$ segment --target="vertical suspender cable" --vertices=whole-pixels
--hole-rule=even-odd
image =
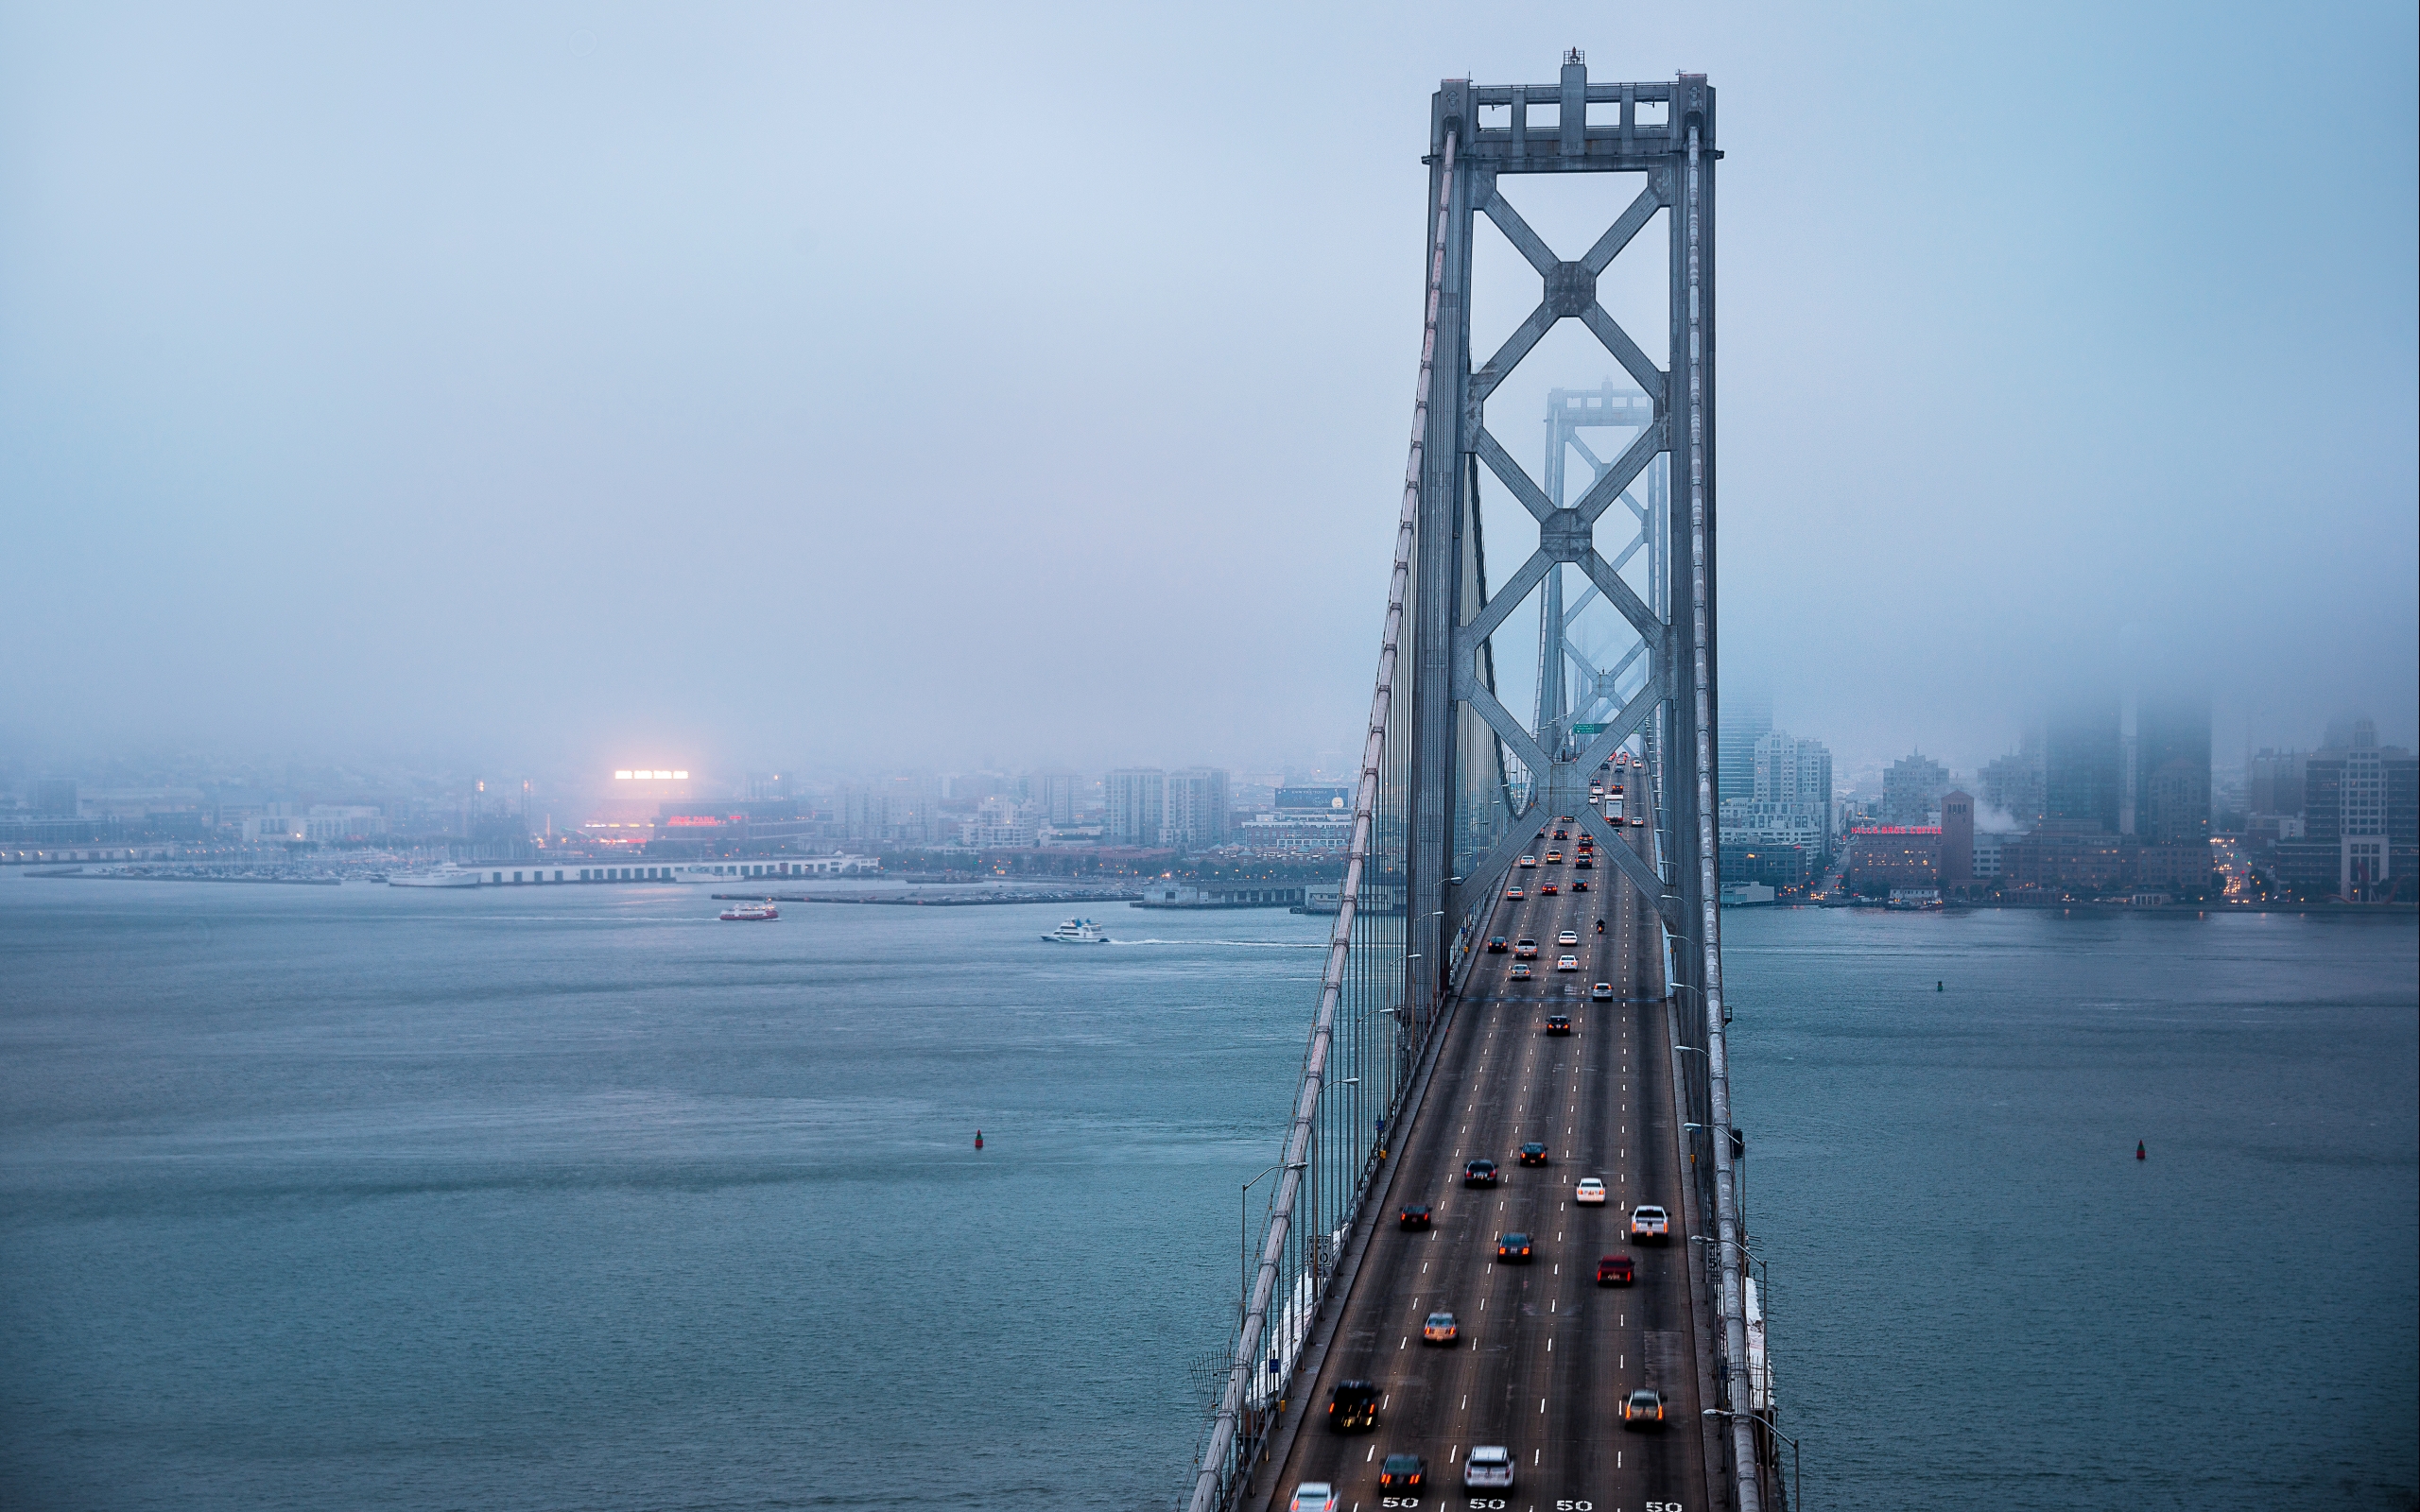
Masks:
[[[1374,829],[1374,813],[1386,753],[1386,735],[1417,532],[1424,439],[1432,390],[1445,247],[1453,194],[1456,137],[1449,129],[1443,139],[1411,440],[1377,672],[1358,782],[1347,865],[1319,1000],[1278,1188],[1226,1382],[1200,1465],[1188,1512],[1215,1512],[1248,1467],[1229,1465],[1238,1447],[1238,1428],[1279,1289],[1279,1280],[1304,1188],[1304,1165],[1317,1158],[1313,1138],[1346,970],[1357,907]]]
[[[1708,1044],[1710,1130],[1714,1155],[1721,1320],[1728,1380],[1745,1381],[1747,1350],[1739,1261],[1740,1233],[1734,1194],[1720,962],[1713,749],[1711,745],[1710,606],[1706,507],[1699,133],[1693,125],[1687,135],[1685,227],[1688,368],[1689,486],[1698,860],[1703,1006]],[[1744,1415],[1725,1418],[1730,1426],[1739,1512],[1762,1512],[1752,1423]]]

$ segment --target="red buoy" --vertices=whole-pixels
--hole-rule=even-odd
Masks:
[[[979,1151],[984,1147],[984,1139],[979,1129],[975,1133],[974,1147]]]
[[[2135,1158],[2139,1160],[2147,1160],[2147,1154],[2144,1143],[2138,1140],[2137,1148]]]

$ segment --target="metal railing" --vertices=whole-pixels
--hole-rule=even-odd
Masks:
[[[1367,906],[1391,869],[1399,880],[1404,867],[1409,740],[1393,696],[1416,554],[1423,451],[1433,385],[1455,150],[1450,133],[1443,145],[1410,444],[1375,682],[1357,785],[1346,871],[1277,1182],[1269,1205],[1257,1264],[1236,1325],[1224,1385],[1203,1438],[1188,1505],[1190,1512],[1222,1512],[1236,1503],[1286,1404],[1282,1395],[1326,1296],[1355,1214],[1382,1163],[1424,1039],[1436,1022],[1428,1003],[1406,1004],[1408,920]]]

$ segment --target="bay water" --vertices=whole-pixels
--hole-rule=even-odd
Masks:
[[[0,1506],[38,1508],[1133,1508],[1169,1505],[1181,1490],[1235,1301],[1241,1183],[1276,1159],[1329,921],[1275,912],[1098,911],[1115,944],[1044,944],[1065,907],[786,905],[778,923],[723,923],[695,888],[411,890],[0,878]],[[1809,1506],[2410,1506],[2420,1481],[2414,1330],[2420,1323],[2420,928],[2402,919],[1919,917],[1788,910],[1725,916],[1750,1223],[1770,1268],[1782,1426],[1803,1437]]]

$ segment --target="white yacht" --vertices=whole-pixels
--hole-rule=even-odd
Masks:
[[[1099,925],[1090,919],[1072,918],[1063,921],[1054,931],[1041,936],[1045,941],[1066,943],[1107,943],[1110,939]]]

